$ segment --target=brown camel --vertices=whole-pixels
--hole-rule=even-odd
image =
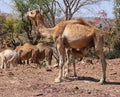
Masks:
[[[18,54],[20,58],[20,63],[21,63],[23,59],[23,61],[27,60],[27,62],[30,58],[33,63],[38,63],[38,60],[37,60],[39,49],[35,46],[28,42],[27,42],[22,46],[17,46],[15,50]]]
[[[50,68],[52,59],[53,53],[53,51],[51,47],[44,42],[43,41],[39,41],[41,42],[37,42],[39,43],[35,46],[39,49],[39,53],[38,57],[39,59],[37,60],[41,60],[46,59],[48,63],[47,64],[48,68],[49,66]]]
[[[61,82],[63,70],[63,68],[65,60],[65,49],[70,49],[68,48],[77,49],[82,49],[88,47],[92,47],[94,46],[96,51],[100,58],[102,66],[102,76],[100,82],[102,85],[105,81],[106,77],[106,62],[105,57],[103,51],[103,35],[101,31],[97,28],[93,26],[87,22],[82,19],[78,19],[65,21],[62,21],[55,26],[56,27],[50,28],[46,28],[44,24],[42,16],[39,10],[32,10],[34,11],[29,11],[26,16],[30,18],[33,22],[34,21],[38,28],[38,30],[42,36],[53,38],[54,41],[56,45],[59,56],[59,71],[58,76],[55,80],[55,82]],[[69,60],[68,61],[69,63]]]

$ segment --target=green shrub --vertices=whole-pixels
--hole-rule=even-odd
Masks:
[[[116,36],[113,41],[113,49],[118,50],[120,50],[120,35],[116,35]]]
[[[111,59],[118,58],[120,57],[120,50],[116,50],[114,49],[115,50],[107,51],[109,50],[105,51],[105,56],[107,59]]]

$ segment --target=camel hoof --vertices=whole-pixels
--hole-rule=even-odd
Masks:
[[[77,76],[78,78],[77,74],[74,74],[75,79]]]
[[[60,67],[59,66],[58,64],[55,64],[51,67],[56,68]]]
[[[68,78],[69,77],[68,74],[64,74],[63,76],[64,78]]]
[[[61,79],[60,78],[56,78],[55,81],[55,83],[60,83],[61,81]]]
[[[52,68],[50,67],[46,67],[46,71],[52,71]]]
[[[98,83],[101,85],[102,85],[106,82],[104,80],[100,80]]]
[[[78,80],[78,76],[76,76],[72,77],[76,80]]]

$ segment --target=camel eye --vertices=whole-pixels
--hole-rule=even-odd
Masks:
[[[30,13],[33,14],[33,12]]]

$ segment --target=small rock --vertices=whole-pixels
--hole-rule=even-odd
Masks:
[[[77,90],[80,88],[76,86],[73,88]]]
[[[14,73],[10,72],[8,72],[9,77],[10,76],[14,76]]]
[[[40,94],[36,94],[35,96],[42,96],[43,94],[41,92]]]

